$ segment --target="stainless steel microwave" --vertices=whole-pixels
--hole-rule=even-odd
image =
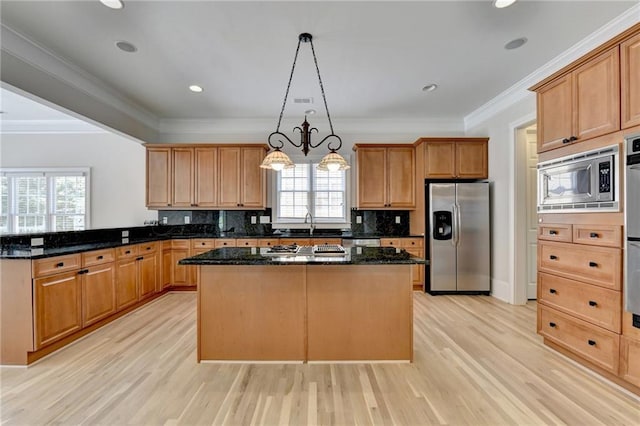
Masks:
[[[619,153],[618,144],[608,147],[538,163],[538,212],[543,213],[598,211],[619,211],[619,192],[616,178],[619,174]]]

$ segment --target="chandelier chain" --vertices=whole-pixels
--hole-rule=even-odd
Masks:
[[[312,53],[317,73],[319,84],[321,91],[326,112],[331,132],[331,134],[334,134],[332,123],[329,112],[323,84],[320,73],[318,63],[316,56],[314,46],[312,38],[310,41]]]
[[[298,55],[300,48],[301,41],[299,38],[298,43],[294,57],[293,63],[289,79],[286,90],[285,95],[280,114],[276,130],[278,133],[280,127],[288,96],[297,60]],[[317,68],[317,62],[316,65]],[[326,106],[326,100],[325,103]],[[315,59],[315,54],[314,57]]]

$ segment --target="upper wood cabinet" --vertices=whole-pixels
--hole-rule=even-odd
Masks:
[[[266,203],[266,180],[265,171],[259,167],[266,153],[266,145],[249,145],[245,146],[231,145],[173,145],[168,147],[153,145],[147,147],[147,207],[154,208],[180,209],[203,208],[239,208],[262,209]]]
[[[621,78],[621,90],[622,96],[621,109],[621,128],[627,128],[640,125],[640,33],[620,44]]]
[[[424,177],[428,179],[486,179],[488,175],[488,138],[448,138],[444,139],[432,138],[422,138],[417,141],[424,143]]]
[[[167,147],[147,147],[146,154],[146,167],[147,171],[146,178],[146,203],[147,207],[166,207],[170,205],[171,201],[171,185],[172,178],[171,171],[172,149]]]
[[[415,148],[411,145],[387,145],[357,144],[353,147],[357,154],[357,202],[359,208],[378,209],[415,209]]]
[[[219,198],[217,206],[227,208],[263,208],[266,203],[266,180],[265,171],[259,167],[262,162],[266,151],[263,147],[219,147],[218,152],[218,190]]]
[[[587,61],[573,70],[550,81],[541,86],[533,86],[537,94],[538,138],[538,153],[557,148],[570,143],[579,142],[619,130],[620,126],[620,66],[618,45]]]

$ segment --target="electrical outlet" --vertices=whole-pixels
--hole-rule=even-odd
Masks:
[[[44,244],[44,240],[41,236],[40,238],[31,238],[31,247],[43,246]]]
[[[190,224],[190,220],[191,220],[190,216],[184,216],[184,223],[186,224]]]
[[[400,224],[401,222],[401,217],[399,216],[395,216],[395,222],[396,224]]]
[[[271,220],[270,216],[260,216],[260,223],[263,224],[267,224],[271,222]]]
[[[162,217],[162,222],[164,225],[168,224],[168,218],[166,217]]]
[[[129,238],[122,238],[122,244],[128,244],[129,242]]]
[[[123,230],[122,233],[121,237],[124,238],[130,237],[129,236],[129,231],[127,230]]]
[[[251,216],[251,224],[256,224],[257,222],[257,216]]]
[[[356,223],[358,224],[362,224],[362,216],[358,216],[360,215],[356,216]]]

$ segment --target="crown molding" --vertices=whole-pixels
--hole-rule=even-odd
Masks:
[[[0,134],[90,134],[109,133],[109,132],[84,121],[74,119],[64,120],[3,120],[0,120]]]
[[[466,131],[471,129],[514,104],[530,96],[535,96],[528,88],[588,53],[602,44],[613,38],[628,28],[640,22],[640,4],[637,4],[619,16],[603,26],[530,74],[480,107],[464,117],[464,127]]]
[[[45,73],[59,80],[89,96],[96,99],[130,117],[135,119],[155,130],[158,126],[158,118],[152,113],[140,105],[127,98],[88,72],[13,29],[1,23],[2,50],[21,60],[40,71]],[[54,105],[60,110],[60,105]]]

